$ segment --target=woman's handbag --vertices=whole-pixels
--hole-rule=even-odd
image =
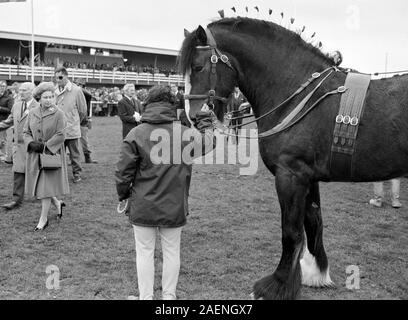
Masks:
[[[44,148],[43,153],[40,154],[40,169],[47,170],[53,170],[60,169],[62,166],[62,159],[60,154],[53,154],[55,155],[45,153],[45,145]]]

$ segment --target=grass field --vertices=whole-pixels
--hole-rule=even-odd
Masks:
[[[113,177],[121,139],[121,124],[119,118],[96,118],[89,137],[94,150],[93,157],[100,161],[97,165],[84,165],[83,181],[76,185],[71,184],[71,194],[64,199],[67,205],[62,221],[57,222],[55,207],[50,212],[50,226],[42,233],[33,233],[40,214],[41,202],[25,202],[23,207],[13,212],[0,211],[0,299],[125,299],[130,295],[137,295],[134,243],[132,229],[125,216],[116,214],[117,199]],[[182,264],[178,289],[179,298],[196,300],[217,299],[248,299],[255,281],[272,272],[278,264],[281,251],[280,211],[274,186],[274,179],[260,161],[258,173],[253,176],[239,176],[238,167],[229,165],[194,166],[190,202],[190,215],[182,237]],[[395,210],[388,204],[380,209],[373,209],[368,204],[372,190],[372,184],[349,184],[339,183],[321,184],[325,245],[329,260],[332,278],[338,287],[331,289],[318,289],[302,288],[301,299],[408,299],[408,293],[408,209],[408,179],[402,179],[401,196],[403,208]],[[10,166],[0,164],[0,203],[9,202],[12,191],[12,175]],[[346,268],[351,265],[359,266],[361,281],[359,290],[348,290],[345,285],[347,277]],[[60,273],[60,290],[50,290],[46,288],[47,275],[46,268],[51,265],[58,266]],[[160,248],[157,248],[156,288],[160,293]]]

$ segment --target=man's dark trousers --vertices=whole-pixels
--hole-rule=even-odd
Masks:
[[[81,172],[82,172],[82,168],[80,164],[80,158],[79,143],[79,139],[67,139],[69,140],[65,140],[65,147],[69,149],[70,159],[72,167],[74,177],[76,176],[80,176]]]
[[[23,173],[14,172],[14,176],[13,195],[13,201],[14,201],[19,204],[22,204],[24,198],[25,186],[25,174]]]

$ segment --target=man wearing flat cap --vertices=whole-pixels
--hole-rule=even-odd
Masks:
[[[56,104],[65,114],[67,121],[66,136],[65,145],[69,150],[73,173],[74,183],[77,183],[81,181],[81,176],[82,168],[80,162],[79,142],[81,135],[80,123],[86,119],[87,115],[87,109],[85,97],[81,88],[69,81],[68,77],[68,73],[66,69],[62,67],[55,69],[55,75],[57,84],[55,92],[56,94]]]
[[[29,111],[40,105],[33,97],[34,84],[27,82],[20,85],[19,92],[21,99],[13,105],[11,112],[8,118],[0,123],[0,131],[6,130],[14,125],[13,162],[13,167],[12,169],[14,177],[13,196],[13,201],[2,206],[7,210],[12,210],[21,206],[24,198],[26,162],[27,151],[24,142],[23,135],[23,131]]]

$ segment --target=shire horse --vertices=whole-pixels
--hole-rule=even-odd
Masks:
[[[352,170],[348,173],[332,169],[330,159],[335,121],[339,111],[341,94],[329,95],[319,102],[319,97],[344,85],[347,74],[345,69],[335,67],[335,62],[318,48],[303,40],[299,35],[274,23],[247,18],[237,17],[218,20],[208,25],[206,29],[200,26],[185,37],[179,56],[179,66],[186,78],[186,110],[192,124],[196,122],[195,114],[206,105],[213,109],[219,120],[223,115],[223,105],[235,86],[239,87],[252,106],[257,122],[261,157],[266,166],[275,177],[277,193],[281,209],[282,255],[275,272],[254,283],[253,296],[257,299],[294,299],[298,297],[301,285],[324,287],[333,285],[329,272],[329,265],[323,242],[323,227],[319,187],[319,181],[360,182],[380,181],[400,177],[408,173],[408,75],[370,81],[364,105],[364,111],[359,128],[355,152],[350,159]],[[295,124],[276,134],[261,136],[281,122],[314,88],[315,90],[307,106],[320,102]],[[332,70],[318,88],[313,82],[299,94],[282,104],[282,108],[275,108],[298,89],[313,73]]]

